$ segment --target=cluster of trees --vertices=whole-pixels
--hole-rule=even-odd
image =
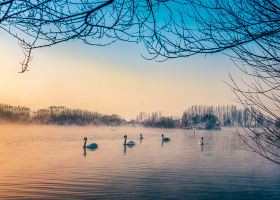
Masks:
[[[40,109],[34,112],[32,112],[29,108],[25,107],[17,106],[12,106],[4,104],[0,104],[0,121],[5,122],[29,123],[49,124],[66,125],[72,125],[70,124],[79,125],[87,125],[91,124],[100,125],[121,125],[126,121],[119,116],[114,114],[112,115],[106,115],[95,112],[91,112],[86,110],[76,109],[72,109],[62,106],[52,106],[46,109]]]
[[[210,113],[198,114],[190,115],[186,112],[184,112],[181,118],[182,124],[183,127],[188,128],[193,127],[201,129],[206,129],[211,130],[216,129],[220,129],[221,124],[219,121],[217,116],[212,113],[208,112]]]
[[[172,116],[162,116],[161,112],[154,112],[150,115],[142,112],[137,116],[136,121],[138,124],[142,124],[147,127],[151,127],[170,128],[195,128],[212,130],[215,129],[220,129],[220,124],[217,116],[216,116],[212,113],[197,114],[191,115],[190,115],[186,112],[184,112],[181,118],[176,117]]]
[[[184,118],[189,122],[192,121],[193,116],[200,116],[209,113],[214,115],[217,116],[219,123],[223,126],[232,126],[257,127],[261,127],[266,119],[264,115],[260,112],[258,112],[252,107],[240,109],[238,109],[235,105],[219,106],[213,107],[215,106],[202,106],[194,105],[187,109],[183,114]]]
[[[29,108],[20,106],[13,106],[4,104],[0,104],[0,121],[13,122],[28,122],[30,121],[31,111]]]
[[[145,120],[140,124],[142,124],[147,127],[152,127],[169,128],[175,128],[180,127],[180,120],[178,118],[170,116],[171,117],[161,116],[159,117],[155,117],[157,118],[152,117]]]
[[[136,122],[145,126],[150,127],[178,128],[189,128],[212,129],[220,129],[221,126],[228,127],[237,126],[251,128],[258,128],[262,127],[265,123],[269,123],[270,126],[280,126],[280,120],[278,123],[274,123],[272,119],[269,119],[260,112],[257,112],[253,107],[249,108],[239,109],[234,105],[220,106],[208,106],[194,105],[185,110],[180,118],[172,116],[162,116],[161,112],[154,112],[149,114],[142,112],[138,114],[136,118]]]

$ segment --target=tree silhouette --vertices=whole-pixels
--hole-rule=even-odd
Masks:
[[[26,0],[5,0],[0,2],[0,28],[4,30],[17,39],[23,48],[26,57],[22,63],[21,73],[28,70],[28,65],[32,59],[31,54],[34,49],[51,46],[56,44],[78,39],[89,45],[107,45],[119,40],[131,42],[143,42],[148,45],[148,38],[152,38],[161,44],[162,42],[159,37],[161,31],[171,23],[172,13],[167,1],[154,1],[115,0]],[[158,21],[163,20],[161,10],[165,13],[164,23]]]

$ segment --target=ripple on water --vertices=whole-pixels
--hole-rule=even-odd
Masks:
[[[15,126],[14,128],[0,127],[0,199],[79,199],[211,199],[277,199],[280,195],[280,168],[264,160],[252,153],[241,150],[235,147],[242,144],[239,138],[228,129],[219,132],[196,131],[196,137],[191,130],[174,130],[148,129],[136,127],[116,127],[112,132],[110,127],[63,127],[41,126]],[[90,142],[95,142],[100,146],[96,151],[82,150],[83,136],[88,136]],[[124,149],[123,138],[124,133],[137,144],[133,147]],[[162,131],[171,138],[170,142],[162,144],[161,139]],[[202,135],[205,139],[206,144],[202,147],[196,143]],[[140,144],[139,137],[140,132],[144,135],[144,139]]]

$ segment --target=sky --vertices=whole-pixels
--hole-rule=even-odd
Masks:
[[[142,46],[128,43],[119,43],[104,47],[89,46],[77,41],[73,41],[55,46],[36,50],[33,54],[33,59],[30,65],[30,71],[20,75],[20,62],[23,58],[23,53],[16,40],[5,33],[0,32],[0,103],[28,106],[32,109],[44,108],[54,105],[62,105],[73,108],[81,108],[108,114],[116,113],[127,119],[135,118],[139,112],[153,112],[160,111],[165,115],[180,116],[185,109],[192,105],[223,105],[234,104],[234,96],[230,89],[223,81],[228,81],[228,73],[236,73],[234,65],[229,59],[222,55],[197,56],[189,58],[174,59],[161,62],[142,59],[141,54],[147,55],[145,50]]]

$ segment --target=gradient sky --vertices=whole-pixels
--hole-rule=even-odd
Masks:
[[[184,109],[192,105],[218,105],[234,103],[234,95],[223,81],[228,79],[228,72],[235,72],[235,68],[230,60],[221,55],[203,56],[197,56],[187,59],[176,59],[163,62],[147,61],[141,57],[141,53],[146,54],[145,50],[139,45],[120,43],[105,47],[97,47],[84,45],[77,41],[37,50],[33,54],[34,58],[30,65],[30,71],[23,74],[18,73],[23,56],[22,51],[16,40],[0,31],[0,51],[1,55],[0,66],[0,103],[6,103],[14,105],[23,105],[34,109],[47,107],[51,105],[63,105],[74,108],[81,108],[108,114],[116,113],[128,119],[133,118],[141,111],[147,112],[160,111],[165,115],[171,115],[180,116]]]

